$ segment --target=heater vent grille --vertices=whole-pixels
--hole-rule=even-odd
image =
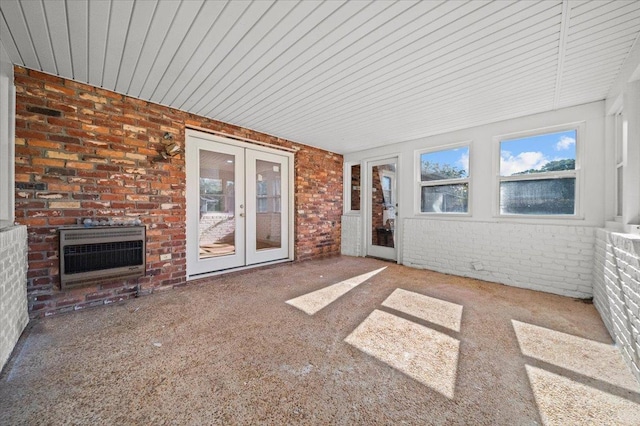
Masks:
[[[65,241],[84,240],[95,238],[113,238],[135,236],[140,236],[140,231],[139,226],[135,228],[126,229],[110,228],[90,228],[85,231],[84,229],[80,229],[71,231],[65,231],[64,237]]]
[[[60,230],[60,276],[62,289],[73,287],[101,280],[115,278],[130,278],[143,276],[146,270],[145,253],[146,228],[141,226],[122,228],[77,228]]]
[[[64,250],[65,264],[65,274],[72,274],[97,270],[109,269],[126,266],[134,266],[142,264],[142,241],[125,241],[121,242],[88,244],[73,246],[66,246]]]

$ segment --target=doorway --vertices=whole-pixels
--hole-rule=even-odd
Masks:
[[[292,226],[290,219],[292,210],[290,194],[293,158],[292,154],[188,129],[186,145],[187,274],[188,278],[261,264],[293,259]]]
[[[368,175],[366,203],[367,217],[366,221],[367,255],[390,260],[397,260],[396,216],[397,208],[397,157],[369,162],[367,167]]]

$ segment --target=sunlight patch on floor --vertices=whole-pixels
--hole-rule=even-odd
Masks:
[[[375,310],[344,340],[349,344],[398,370],[448,398],[453,399],[457,372],[459,341],[447,335],[380,310]]]
[[[286,303],[299,309],[310,315],[314,314],[330,304],[360,284],[386,269],[385,267],[354,277],[321,289],[287,301]]]
[[[401,289],[396,289],[382,304],[382,306],[388,307],[413,316],[420,319],[439,325],[458,332],[460,331],[463,306],[417,293]]]
[[[527,365],[526,370],[542,420],[544,425],[590,424],[597,425],[640,425],[640,405],[626,399],[574,381],[568,378],[534,367]]]
[[[513,325],[522,354],[586,376],[595,379],[616,385],[638,393],[640,389],[637,382],[630,372],[621,355],[618,348],[611,344],[602,343],[519,321],[512,320]]]

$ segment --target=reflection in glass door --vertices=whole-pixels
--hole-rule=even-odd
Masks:
[[[200,154],[199,204],[200,209],[199,244],[199,259],[234,254],[236,251],[236,243],[235,232],[236,228],[235,217],[235,172],[233,155],[203,150]]]
[[[264,152],[246,150],[247,182],[247,263],[252,264],[285,258],[287,257],[288,223],[288,191],[285,186],[288,181],[288,157]]]
[[[369,163],[368,176],[368,191],[370,195],[367,200],[368,213],[367,228],[367,255],[394,260],[396,259],[396,217],[397,203],[396,199],[397,165],[396,159],[389,159]]]
[[[186,158],[189,165],[187,176],[187,214],[191,216],[187,220],[187,261],[190,275],[243,266],[245,261],[245,221],[243,196],[244,178],[244,148],[194,138],[190,143]]]
[[[281,235],[281,175],[280,164],[261,160],[256,160],[256,167],[255,181],[256,187],[256,233],[255,238],[256,250],[264,250],[274,248],[279,248],[282,246]]]

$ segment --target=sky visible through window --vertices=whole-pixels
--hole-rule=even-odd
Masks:
[[[546,171],[541,169],[550,162],[558,162],[564,160],[573,160],[574,162],[571,167],[565,169],[575,169],[576,147],[576,130],[565,131],[510,140],[502,141],[500,145],[500,172],[501,176],[510,176],[522,173],[528,171]]]
[[[438,165],[441,170],[445,165],[464,172],[459,177],[464,178],[468,177],[469,165],[469,146],[459,148],[425,153],[421,155],[421,161],[423,165],[423,169],[426,162],[433,166]]]

